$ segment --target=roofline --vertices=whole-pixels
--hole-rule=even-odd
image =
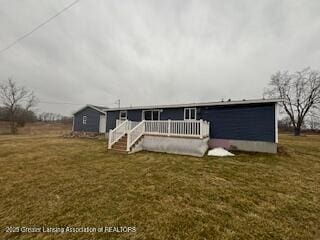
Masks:
[[[103,111],[108,112],[108,111],[127,110],[151,109],[168,108],[192,107],[213,106],[235,105],[248,104],[270,103],[277,103],[282,101],[283,100],[279,98],[276,98],[272,99],[260,99],[244,100],[224,101],[209,102],[195,103],[181,104],[163,105],[143,106],[129,107],[117,108],[113,108],[103,109]]]
[[[73,113],[72,115],[74,115],[88,107],[93,109],[103,114],[107,113],[106,112],[105,109],[102,110],[98,108],[93,105],[89,104],[86,105]]]

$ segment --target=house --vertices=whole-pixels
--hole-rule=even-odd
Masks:
[[[106,129],[106,114],[105,110],[108,108],[106,107],[90,105],[89,104],[76,111],[73,115],[73,129],[72,127],[73,132],[88,132],[101,133],[105,133]]]
[[[200,156],[204,154],[208,147],[211,148],[219,146],[228,149],[248,151],[277,153],[278,131],[277,123],[278,111],[277,105],[280,99],[258,99],[256,100],[226,101],[150,106],[118,108],[90,109],[89,105],[76,113],[74,116],[74,131],[98,131],[102,132],[105,129],[99,127],[102,123],[98,121],[101,116],[97,117],[92,115],[92,121],[89,112],[99,109],[99,115],[105,113],[106,123],[106,130],[109,140],[109,148],[130,152],[145,150],[178,153]],[[84,124],[84,119],[88,122]]]

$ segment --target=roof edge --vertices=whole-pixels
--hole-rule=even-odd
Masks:
[[[277,103],[283,101],[282,99],[278,98],[273,98],[271,99],[260,99],[242,100],[226,101],[206,102],[198,103],[178,104],[162,105],[142,106],[131,107],[113,108],[103,109],[103,111],[108,112],[108,111],[127,110],[151,109],[168,108],[190,107],[213,106],[236,105],[247,104],[271,103]]]
[[[98,108],[91,104],[88,104],[83,107],[74,112],[72,115],[74,115],[88,107],[93,109],[99,112],[104,114],[106,113],[105,109],[102,110]]]

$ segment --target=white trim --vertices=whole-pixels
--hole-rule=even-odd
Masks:
[[[106,127],[105,136],[107,139],[108,131],[107,132],[108,127],[107,114],[107,112],[105,112],[105,113],[106,123]]]
[[[86,108],[88,108],[88,107],[93,109],[101,113],[105,114],[105,110],[107,109],[104,109],[102,110],[90,104],[88,104],[78,110],[71,115],[74,115],[83,110]]]
[[[116,142],[123,136],[127,133],[127,125],[128,121],[126,120],[114,129],[112,131],[110,128],[109,133],[108,149],[111,149],[112,145]]]
[[[107,111],[126,110],[134,110],[147,109],[149,110],[163,108],[171,108],[192,107],[212,106],[229,105],[234,105],[249,104],[270,103],[275,103],[280,102],[283,100],[281,99],[255,99],[251,100],[243,100],[229,101],[209,102],[198,103],[180,104],[165,105],[151,106],[141,106],[133,107],[115,108],[103,109],[103,111]]]
[[[162,113],[163,109],[148,109],[146,110],[142,110],[142,115],[141,119],[142,121],[145,120],[145,112],[147,111],[151,111],[151,117],[152,119],[150,120],[154,120],[153,117],[153,113],[154,111],[158,111],[158,115],[159,119],[158,120],[162,119],[161,118],[161,111]]]
[[[132,147],[141,136],[146,135],[172,136],[189,137],[203,139],[201,138],[209,137],[210,130],[210,126],[209,122],[203,121],[202,119],[198,120],[172,120],[157,120],[156,121],[150,120],[143,120],[134,127],[133,128],[126,126],[124,128],[123,124],[125,123],[130,126],[132,126],[132,121],[126,121],[121,125],[112,131],[110,131],[109,141],[110,143],[109,148],[111,148],[113,143],[117,141],[122,136],[127,132],[127,146],[126,151],[130,152]]]
[[[72,132],[74,132],[74,126],[75,120],[75,116],[73,116],[73,121],[72,128]]]
[[[278,124],[279,108],[278,103],[276,103],[275,106],[275,142],[278,143]]]
[[[99,122],[99,133],[105,133],[106,131],[106,115],[100,115]]]
[[[193,108],[184,108],[184,120],[197,120],[197,108],[195,107],[191,107]],[[191,119],[191,110],[194,110],[195,112],[195,118],[193,119]],[[190,118],[186,118],[186,110],[189,110],[189,116],[188,117]]]
[[[82,124],[85,125],[87,124],[87,116],[85,114],[82,118]]]
[[[119,119],[120,121],[124,121],[127,120],[127,111],[126,110],[123,110],[119,111]],[[123,118],[121,117],[121,113],[125,113],[125,118]]]

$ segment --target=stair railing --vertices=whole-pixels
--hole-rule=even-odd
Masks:
[[[127,151],[130,151],[130,149],[138,140],[145,132],[145,120],[144,120],[141,122],[129,131],[127,137]]]
[[[108,148],[111,149],[112,145],[118,141],[122,137],[127,133],[127,151],[130,151],[130,149],[138,140],[142,135],[146,134],[168,136],[196,137],[200,138],[204,138],[209,136],[210,130],[210,123],[206,121],[200,120],[180,120],[174,121],[170,120],[164,121],[156,121],[144,120],[140,122],[134,122],[126,120],[114,129],[109,131],[109,135]]]
[[[117,141],[127,133],[128,123],[128,121],[127,120],[123,122],[114,129],[109,131],[108,149],[111,149],[112,145],[117,142]]]

